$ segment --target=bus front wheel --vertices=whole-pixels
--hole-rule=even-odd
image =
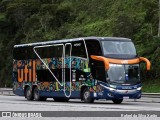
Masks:
[[[114,104],[121,104],[123,100],[124,99],[114,99],[112,100]]]
[[[36,87],[35,86],[33,94],[35,102],[36,101],[46,101],[47,98],[43,97],[40,97],[38,88]]]
[[[26,93],[25,92],[26,98],[26,99],[30,101],[33,100],[33,96],[31,91],[30,88],[31,87],[27,87],[25,91]]]
[[[85,88],[83,92],[83,99],[85,103],[93,103],[94,101],[95,100],[91,98],[90,92],[88,88]]]

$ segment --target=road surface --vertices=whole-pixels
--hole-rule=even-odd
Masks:
[[[73,99],[68,102],[54,102],[54,100],[50,98],[51,99],[47,99],[47,101],[28,101],[23,97],[18,96],[14,96],[0,95],[0,109],[1,113],[3,111],[134,111],[160,111],[160,99],[158,98],[153,98],[143,97],[140,99],[139,100],[125,99],[124,100],[122,104],[113,104],[113,102],[112,101],[100,100],[98,101],[97,99],[94,103],[90,104],[84,103],[82,101]],[[75,118],[73,119],[77,119],[79,118]],[[118,118],[115,119],[119,120]],[[85,119],[88,120],[88,118]],[[17,120],[16,117],[15,119]],[[55,118],[58,119],[60,118]],[[51,119],[50,117],[49,119]],[[101,118],[102,120],[102,117]]]
[[[68,102],[54,102],[54,100],[50,98],[45,101],[27,101],[24,97],[16,96],[10,96],[0,95],[0,111],[76,111],[74,110],[79,111],[141,111],[145,110],[156,111],[160,111],[160,98],[152,98],[144,97],[138,100],[128,99],[124,99],[124,100],[121,105],[120,103],[119,105],[115,104],[114,105],[112,101],[101,100],[97,100],[93,103],[89,104],[81,102],[80,100],[72,99]]]

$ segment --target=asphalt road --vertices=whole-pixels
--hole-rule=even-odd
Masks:
[[[160,111],[160,98],[154,98],[142,97],[142,98],[137,100],[129,99],[124,99],[124,100],[121,105],[120,103],[119,105],[115,104],[114,105],[112,101],[101,100],[97,100],[93,103],[90,104],[84,103],[79,100],[72,99],[68,102],[67,103],[63,102],[54,102],[54,100],[50,98],[51,99],[47,99],[47,101],[27,101],[24,97],[16,96],[10,96],[0,95],[0,111],[142,111],[146,110],[153,111]]]
[[[28,101],[23,97],[18,96],[14,96],[0,95],[0,112],[2,115],[2,112],[7,111],[11,112],[18,111],[22,112],[29,111],[51,111],[52,114],[56,114],[52,111],[62,111],[60,112],[67,111],[71,112],[76,111],[80,111],[84,112],[93,111],[102,111],[108,113],[108,111],[117,111],[115,112],[121,111],[125,111],[123,112],[129,111],[133,112],[140,111],[151,111],[153,112],[160,111],[160,99],[158,98],[154,98],[142,97],[142,98],[138,100],[124,99],[123,103],[118,105],[113,103],[112,101],[100,100],[98,101],[97,99],[94,103],[90,104],[84,103],[82,101],[73,99],[66,103],[64,102],[54,102],[54,100],[50,98],[51,99],[47,99],[47,101]],[[24,118],[18,117],[19,118],[15,117],[9,118],[0,117],[0,120],[2,119],[3,120],[32,120],[30,119],[39,120],[80,120],[98,120],[106,120],[106,117],[61,117],[57,117],[51,118],[53,117],[32,118],[28,118],[22,117]],[[108,119],[115,120],[135,120],[133,119],[140,120],[146,120],[147,117],[138,117],[133,118],[129,117],[130,118],[116,117],[111,117]],[[156,120],[160,118],[158,117],[159,118],[150,117],[151,118],[147,118],[149,120]],[[112,113],[110,114],[116,114],[114,113],[116,112]],[[95,113],[91,113],[89,114],[93,114]]]

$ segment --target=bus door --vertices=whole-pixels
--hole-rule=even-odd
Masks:
[[[71,76],[72,68],[72,64],[71,66],[72,62],[71,57],[72,48],[72,44],[71,43],[67,43],[65,44],[64,59],[64,71],[63,69],[64,75],[63,73],[64,79],[63,78],[64,82],[64,93],[66,97],[70,97],[71,96],[72,86]],[[69,93],[67,96],[67,92],[65,91],[69,91]]]

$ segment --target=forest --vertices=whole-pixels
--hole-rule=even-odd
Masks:
[[[0,0],[0,83],[0,87],[12,87],[12,59],[13,46],[17,44],[26,43],[45,41],[79,37],[93,36],[118,37],[122,37],[131,38],[136,46],[137,51],[138,55],[148,58],[151,62],[151,70],[146,72],[145,64],[141,63],[141,80],[146,84],[160,85],[160,39],[158,35],[159,13],[158,0]]]

